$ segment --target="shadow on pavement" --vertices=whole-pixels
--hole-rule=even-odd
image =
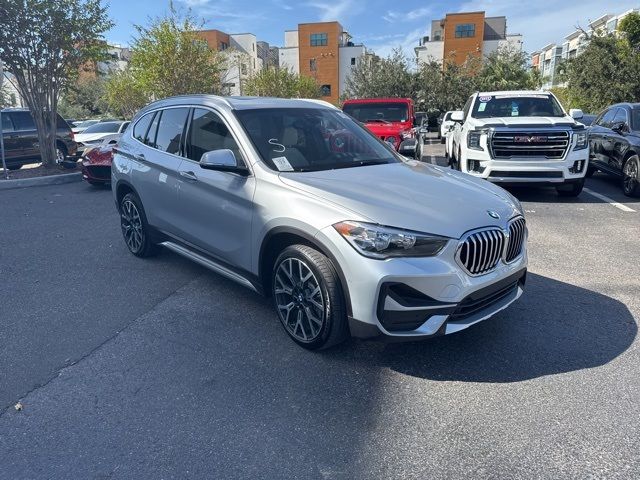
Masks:
[[[492,318],[457,334],[409,344],[386,344],[380,353],[360,361],[371,362],[411,376],[436,380],[449,380],[467,382],[516,382],[544,376],[601,366],[611,361],[624,352],[632,343],[637,333],[637,324],[627,307],[619,301],[596,292],[530,273],[524,295],[511,307]]]

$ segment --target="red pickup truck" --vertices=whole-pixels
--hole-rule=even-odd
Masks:
[[[401,153],[415,155],[416,148],[415,133],[415,115],[413,101],[409,98],[370,98],[366,99],[354,99],[346,100],[343,104],[343,111],[365,125],[371,132],[382,140],[388,143]]]

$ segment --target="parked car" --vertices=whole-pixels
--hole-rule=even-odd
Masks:
[[[416,154],[416,143],[414,127],[416,127],[413,102],[410,98],[370,98],[366,99],[356,99],[346,100],[343,104],[343,111],[360,122],[376,136],[398,150],[403,140],[411,140],[414,150],[412,156]]]
[[[438,137],[441,141],[442,145],[446,143],[446,139],[450,134],[455,124],[451,119],[452,111],[447,111],[443,116],[441,123],[439,128]]]
[[[83,179],[87,181],[90,185],[97,186],[102,186],[111,182],[111,167],[113,158],[114,150],[117,144],[113,141],[105,140],[100,145],[89,147],[85,150],[81,160],[81,166]]]
[[[508,306],[522,294],[527,270],[527,230],[520,203],[505,190],[473,177],[402,157],[333,105],[315,100],[223,97],[198,95],[176,97],[154,102],[139,112],[115,149],[112,171],[113,195],[120,214],[123,239],[131,253],[142,258],[154,254],[161,245],[255,291],[272,296],[279,320],[290,337],[304,348],[314,349],[331,346],[351,335],[361,337],[385,336],[410,340],[457,332],[485,319]],[[333,129],[325,139],[327,125]]]
[[[90,120],[86,120],[77,122],[76,121],[72,127],[73,134],[77,134],[81,133],[89,127],[100,122],[100,120],[98,119],[92,119]]]
[[[42,162],[36,126],[32,116],[28,109],[18,108],[2,109],[2,129],[5,151],[5,158],[7,166],[10,170],[17,170],[23,165]],[[56,163],[62,163],[66,157],[76,155],[77,146],[71,129],[62,117],[58,115],[57,120],[56,145]]]
[[[78,144],[78,148],[79,154],[83,152],[85,148],[102,144],[106,140],[116,143],[119,137],[129,125],[129,122],[125,121],[110,121],[106,122],[99,122],[88,127],[81,133],[76,135],[75,138]]]
[[[462,111],[453,112],[451,119],[458,123],[454,129],[450,162],[453,167],[477,177],[504,184],[545,184],[555,186],[559,196],[578,196],[584,184],[589,152],[586,127],[577,121],[584,115],[581,110],[573,109],[567,114],[552,93],[541,91],[507,91],[502,92],[480,92],[470,96]]]
[[[589,129],[590,161],[587,176],[591,176],[597,170],[620,177],[624,194],[630,196],[640,194],[640,104],[621,103],[609,107],[602,112],[593,123]]]

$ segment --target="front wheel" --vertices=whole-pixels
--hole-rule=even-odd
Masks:
[[[140,200],[135,193],[128,193],[122,199],[120,203],[121,223],[121,228],[124,239],[128,249],[134,255],[142,258],[151,256],[157,253],[159,247],[152,240],[149,226],[147,222],[145,213]]]
[[[288,335],[298,344],[306,349],[313,350],[330,347],[344,341],[348,335],[348,331],[343,293],[339,278],[333,265],[327,257],[311,247],[304,245],[294,245],[286,248],[279,256],[274,265],[272,281],[272,294],[279,318]]]
[[[623,191],[625,195],[630,196],[636,195],[640,193],[640,158],[636,155],[632,155],[626,162],[623,168]]]
[[[556,187],[557,192],[559,196],[566,197],[576,197],[582,192],[584,185],[585,181],[583,177],[580,181]]]

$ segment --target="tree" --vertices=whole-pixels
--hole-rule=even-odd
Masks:
[[[640,50],[640,13],[636,12],[631,12],[621,20],[618,27],[619,31],[623,33],[631,48],[636,51]]]
[[[56,117],[60,93],[77,78],[82,67],[102,58],[105,47],[102,34],[112,26],[101,0],[13,0],[0,2],[0,54],[8,71],[12,73],[25,101],[33,116],[37,129],[43,164],[53,164],[55,160],[55,145]]]
[[[528,67],[528,57],[526,53],[516,49],[507,47],[505,48],[500,48],[486,56],[478,75],[477,81],[478,89],[486,91],[518,90],[539,88],[541,81],[539,74],[534,74]]]
[[[634,102],[640,100],[640,56],[633,51],[627,39],[619,39],[612,35],[596,36],[591,37],[587,46],[581,55],[569,61],[564,67],[570,104],[587,112],[598,112],[614,103],[623,102]]]
[[[358,63],[352,70],[346,80],[344,98],[398,97],[413,97],[415,92],[415,78],[409,67],[409,61],[400,49],[396,49],[386,58],[374,57]]]
[[[108,106],[106,96],[106,79],[101,76],[90,76],[80,79],[77,83],[68,87],[60,100],[58,108],[60,114],[66,118],[81,118],[102,116],[108,112]]]
[[[124,71],[112,74],[106,83],[105,88],[105,95],[108,106],[108,110],[117,116],[129,119],[133,117],[135,113],[148,103],[150,98],[133,76],[132,71],[128,69]]]
[[[295,74],[284,68],[267,67],[251,77],[246,82],[244,88],[244,92],[249,95],[288,98],[319,98],[321,95],[320,89],[315,79],[302,75]]]
[[[419,110],[440,112],[445,111],[461,109],[467,99],[477,88],[476,80],[478,67],[474,59],[470,59],[460,66],[451,57],[445,61],[444,65],[434,60],[427,62],[421,63],[416,74],[416,88],[415,99]]]

